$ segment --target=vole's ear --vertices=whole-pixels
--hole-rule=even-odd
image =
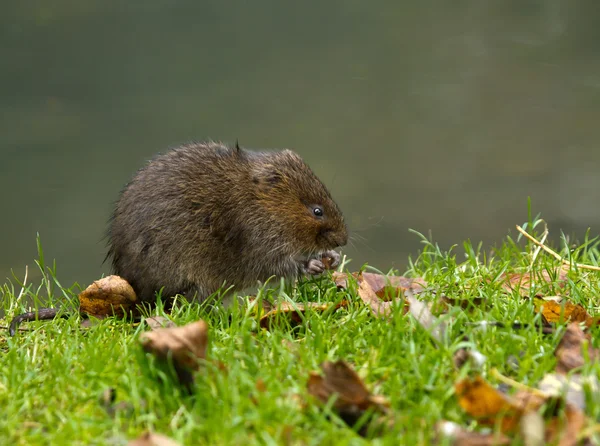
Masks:
[[[283,182],[283,177],[281,173],[272,165],[262,165],[255,169],[254,168],[252,180],[259,188],[267,190],[272,188]]]

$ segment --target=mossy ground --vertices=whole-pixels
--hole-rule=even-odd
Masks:
[[[262,297],[303,302],[336,302],[346,299],[352,303],[347,308],[325,313],[307,312],[304,323],[292,329],[283,317],[275,330],[268,331],[258,328],[256,311],[238,307],[214,312],[199,304],[180,302],[169,316],[179,326],[202,318],[210,324],[209,358],[226,364],[226,373],[210,366],[198,375],[192,396],[184,393],[141,350],[137,336],[147,327],[111,317],[83,330],[78,317],[26,324],[28,329],[9,339],[6,329],[0,333],[0,444],[20,445],[55,444],[125,444],[149,428],[185,444],[284,444],[286,437],[293,444],[427,444],[432,440],[434,423],[444,418],[468,427],[473,423],[457,404],[453,385],[467,370],[456,371],[451,356],[464,342],[463,336],[487,357],[482,374],[493,368],[516,381],[533,386],[556,365],[553,352],[563,332],[563,325],[552,335],[543,335],[533,324],[539,320],[532,301],[517,294],[506,295],[497,279],[504,272],[555,271],[560,262],[541,253],[532,265],[530,245],[508,238],[501,247],[485,253],[468,242],[464,244],[464,253],[444,252],[425,238],[422,253],[410,263],[405,275],[425,278],[431,289],[462,300],[483,297],[487,305],[451,308],[447,315],[450,327],[445,345],[439,348],[413,318],[397,310],[389,319],[375,318],[353,291],[339,291],[328,276],[300,284],[291,296],[280,290],[267,293]],[[372,392],[388,397],[397,423],[378,438],[364,440],[337,418],[311,404],[303,408],[296,397],[307,398],[306,383],[310,371],[318,370],[320,362],[341,359],[351,362]],[[56,269],[46,267],[41,251],[39,265],[44,274],[41,283],[22,289],[16,279],[3,285],[0,294],[7,321],[14,315],[26,311],[25,299],[37,302],[40,295],[63,296],[76,303],[76,289],[64,289],[56,280]],[[599,314],[600,273],[571,269],[565,291],[571,300],[582,305],[593,315]],[[586,241],[576,249],[565,245],[560,254],[577,261],[598,265],[598,243]],[[106,388],[116,388],[117,400],[128,402],[131,408],[109,416],[98,399]],[[600,396],[590,394],[586,413],[593,419],[600,419]],[[496,321],[505,323],[507,328],[493,327],[484,330],[471,322]],[[555,283],[543,283],[541,290],[546,296],[559,293]],[[585,373],[600,374],[599,365],[587,365]],[[515,331],[510,325],[517,321],[531,326]],[[599,347],[599,328],[592,331],[594,346]],[[262,380],[265,391],[257,391],[256,382]],[[160,304],[152,314],[165,315]],[[433,299],[434,293],[424,293],[420,298]],[[60,303],[68,309],[75,306],[64,301]]]

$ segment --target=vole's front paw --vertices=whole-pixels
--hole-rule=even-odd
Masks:
[[[333,269],[340,265],[341,255],[337,251],[331,250],[323,252],[321,256],[321,260],[325,266],[326,269]]]
[[[324,272],[326,268],[325,265],[321,259],[309,259],[304,266],[304,273],[307,275],[316,275],[320,274]]]
[[[321,254],[320,258],[313,258],[309,259],[303,263],[301,268],[303,273],[307,275],[315,275],[322,274],[325,270],[330,269],[337,267],[340,263],[341,257],[339,253],[335,251],[331,250],[330,251],[326,251]]]

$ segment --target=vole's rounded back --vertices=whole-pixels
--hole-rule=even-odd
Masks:
[[[129,281],[142,301],[154,301],[156,291],[163,289],[163,296],[172,296],[178,293],[205,298],[224,285],[242,289],[274,276],[292,278],[305,271],[307,261],[319,254],[347,244],[347,230],[340,210],[323,184],[297,154],[288,150],[277,152],[254,152],[213,142],[184,145],[158,156],[137,172],[133,179],[124,189],[114,211],[108,232],[109,252],[115,273]]]

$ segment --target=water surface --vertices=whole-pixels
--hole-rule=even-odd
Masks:
[[[492,246],[527,217],[527,196],[532,197],[534,212],[542,212],[556,235],[560,229],[580,235],[590,226],[594,235],[600,227],[600,147],[600,3],[591,0],[374,2],[184,1],[123,2],[91,0],[84,2],[30,0],[5,4],[0,19],[0,160],[0,187],[3,209],[0,225],[0,277],[20,276],[36,256],[35,237],[39,231],[47,258],[56,258],[61,282],[87,284],[107,271],[103,238],[108,216],[122,186],[143,163],[155,153],[180,142],[211,138],[258,148],[292,147],[299,152],[330,187],[358,240],[345,250],[354,260],[354,267],[366,262],[383,269],[405,267],[408,255],[417,253],[419,241],[407,228],[429,233],[445,248],[468,238]]]

